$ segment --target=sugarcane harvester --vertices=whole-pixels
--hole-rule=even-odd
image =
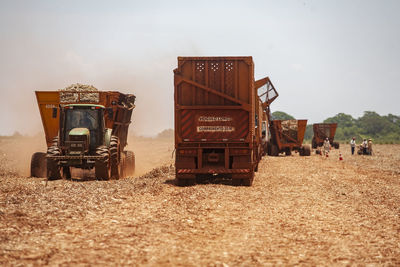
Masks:
[[[131,121],[132,112],[135,107],[135,96],[114,91],[98,91],[93,87],[86,90],[75,89],[55,91],[35,91],[43,124],[47,143],[47,153],[37,152],[33,154],[31,162],[31,177],[45,177],[52,179],[71,178],[71,167],[90,170],[94,169],[96,178],[102,180],[116,179],[133,174],[135,166],[134,152],[124,150],[127,144],[128,128]]]

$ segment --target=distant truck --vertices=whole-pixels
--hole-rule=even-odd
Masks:
[[[91,88],[84,90],[76,87],[69,90],[49,91],[35,91],[44,129],[47,145],[47,153],[37,152],[32,155],[31,164],[31,177],[46,177],[50,179],[71,178],[71,167],[86,169],[94,169],[96,178],[103,180],[115,179],[133,174],[135,167],[135,157],[133,152],[124,150],[127,144],[127,136],[135,101],[134,95],[111,91],[95,91]]]
[[[287,156],[291,154],[293,150],[299,152],[300,156],[310,156],[311,152],[311,149],[309,145],[303,145],[303,141],[307,123],[307,120],[270,120],[270,126],[271,138],[268,144],[268,155],[273,156],[278,156],[279,154],[284,152]]]
[[[339,148],[339,144],[338,142],[334,142],[335,133],[337,128],[337,123],[315,123],[317,124],[313,124],[313,132],[314,134],[312,140],[312,148],[316,149],[315,148],[323,146],[324,141],[327,137],[332,146],[337,149]]]
[[[197,180],[219,176],[232,179],[232,184],[249,186],[253,183],[254,173],[258,168],[258,164],[263,154],[268,132],[268,124],[263,107],[272,101],[265,93],[261,99],[256,90],[268,84],[269,79],[265,78],[254,82],[254,66],[252,57],[178,57],[178,67],[174,70],[175,100],[175,144],[176,154],[175,161],[177,185],[191,185]]]

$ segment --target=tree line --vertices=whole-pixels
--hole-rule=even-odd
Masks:
[[[325,123],[336,123],[338,124],[335,136],[335,140],[341,142],[348,142],[352,137],[356,137],[357,141],[370,138],[373,139],[374,143],[382,143],[393,144],[400,143],[400,116],[390,114],[382,116],[373,111],[365,111],[363,115],[358,118],[354,118],[350,115],[344,113],[340,113],[323,121]],[[281,120],[294,119],[294,117],[282,111],[277,111],[272,113],[272,119],[279,119]],[[308,142],[311,140],[313,135],[312,124],[308,124],[305,135],[305,141]]]

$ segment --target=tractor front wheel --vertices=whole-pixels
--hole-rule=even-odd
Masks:
[[[110,157],[108,148],[105,146],[101,146],[97,148],[96,152],[96,156],[100,156],[102,158],[96,159],[95,166],[95,175],[98,180],[109,180],[111,176]]]

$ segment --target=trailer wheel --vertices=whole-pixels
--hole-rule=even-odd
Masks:
[[[196,179],[194,178],[189,178],[191,179],[185,178],[176,178],[177,184],[178,186],[183,187],[187,186],[191,186],[195,185],[196,181]]]
[[[120,170],[120,155],[119,144],[119,140],[117,136],[111,136],[110,147],[110,151],[111,173],[111,177],[115,179],[119,179],[121,175]]]
[[[335,149],[339,149],[339,145],[340,146],[338,142],[333,142],[333,145]]]
[[[240,186],[242,183],[242,179],[232,179],[232,186]]]
[[[277,145],[273,144],[271,144],[270,147],[270,156],[278,156],[279,154],[278,148]]]
[[[286,156],[290,156],[292,153],[290,148],[286,148],[285,150],[285,154]]]
[[[311,149],[309,145],[305,145],[303,146],[302,146],[301,150],[303,151],[302,155],[300,154],[302,156],[310,156],[311,154]]]
[[[71,180],[72,176],[71,178],[71,171],[69,166],[64,166],[62,170],[63,170],[63,176],[66,178],[64,179]]]
[[[132,176],[134,174],[135,168],[135,156],[133,152],[131,151],[126,151],[125,169],[126,176]]]
[[[254,172],[251,172],[247,178],[245,178],[242,180],[243,186],[252,186],[254,178]]]
[[[57,160],[47,158],[46,162],[47,166],[47,176],[48,180],[54,180],[61,179],[62,177],[61,172],[61,168],[58,164]],[[59,146],[58,148],[58,143],[55,142],[59,139],[54,137],[53,141],[53,145],[48,148],[47,153],[48,156],[60,156],[61,152]]]
[[[314,136],[312,139],[312,148],[315,149],[317,148],[317,144]]]
[[[30,171],[31,177],[46,177],[46,153],[42,152],[36,152],[32,155],[31,160],[31,169]]]
[[[95,165],[95,175],[98,180],[109,180],[111,176],[110,159],[108,148],[105,146],[101,146],[97,148],[96,152],[96,156],[101,156],[102,158],[96,160]]]
[[[196,175],[192,174],[180,174],[176,173],[176,184],[179,186],[190,186],[195,185],[196,181]]]

